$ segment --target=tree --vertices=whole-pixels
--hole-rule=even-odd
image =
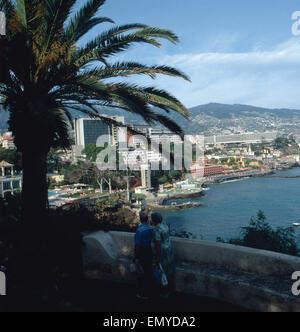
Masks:
[[[165,175],[159,178],[158,179],[158,183],[161,184],[166,184],[168,181],[168,177]]]
[[[176,44],[180,41],[172,31],[139,24],[131,24],[116,26],[100,34],[82,46],[78,46],[78,42],[93,28],[103,23],[114,23],[110,18],[98,16],[98,12],[104,4],[106,0],[87,0],[76,14],[72,14],[76,0],[0,0],[0,10],[6,14],[7,28],[6,35],[1,37],[1,54],[0,103],[10,113],[9,126],[13,133],[18,151],[22,153],[23,173],[22,212],[24,231],[23,244],[27,251],[27,270],[36,271],[38,263],[33,258],[39,251],[38,246],[44,246],[43,236],[47,218],[47,155],[51,147],[67,147],[70,143],[68,133],[69,125],[72,121],[72,111],[79,111],[91,117],[99,118],[114,125],[119,125],[115,121],[99,116],[99,108],[105,106],[117,107],[139,115],[148,123],[159,122],[174,132],[182,135],[182,129],[175,123],[162,112],[175,111],[188,118],[188,111],[180,101],[166,91],[152,87],[146,87],[124,82],[124,78],[134,75],[147,75],[154,79],[157,74],[173,76],[189,80],[185,74],[168,66],[149,66],[134,62],[110,62],[111,57],[115,56],[136,44],[149,44],[157,47],[161,46],[160,39]]]
[[[279,137],[275,139],[274,144],[274,148],[277,150],[283,149],[289,146],[290,142],[291,143],[289,139],[285,137]]]
[[[102,150],[106,148],[107,147],[97,147],[96,144],[92,143],[89,143],[84,149],[82,152],[82,154],[86,155],[86,159],[93,162],[96,162],[97,156]]]
[[[170,172],[170,178],[176,180],[177,180],[181,179],[182,175],[182,172],[178,170],[174,170]]]
[[[227,243],[253,248],[272,251],[286,254],[290,255],[297,256],[299,252],[299,249],[297,245],[297,238],[295,233],[295,229],[291,227],[280,227],[273,229],[271,225],[267,221],[267,219],[263,212],[264,211],[259,210],[256,218],[251,218],[249,226],[243,227],[241,232],[241,236],[237,238],[230,239]],[[217,242],[226,242],[221,238],[217,238]]]
[[[53,173],[54,171],[58,171],[59,167],[59,157],[56,150],[52,148],[51,148],[48,154],[47,159],[47,169],[48,173]]]
[[[22,168],[22,157],[20,153],[16,150],[7,150],[0,147],[0,162],[2,161],[6,161],[9,163],[14,165],[14,169],[18,171],[20,171]]]
[[[80,161],[75,165],[71,164],[66,164],[62,169],[62,173],[64,176],[65,182],[68,184],[73,184],[82,182],[86,182],[86,176],[89,172],[88,171],[91,165],[86,162]]]
[[[165,91],[150,87],[144,87],[123,82],[107,83],[108,78],[122,78],[137,74],[147,75],[153,78],[158,74],[168,75],[188,79],[188,77],[178,70],[167,66],[148,66],[133,62],[123,62],[109,63],[110,57],[128,49],[133,44],[142,43],[161,47],[160,39],[165,39],[175,44],[180,40],[172,31],[147,26],[143,24],[132,24],[117,26],[103,32],[80,48],[77,44],[79,40],[94,27],[104,22],[114,23],[110,18],[96,16],[106,0],[88,0],[75,15],[70,15],[76,0],[37,0],[33,1],[25,0],[14,1],[0,0],[0,10],[5,12],[7,19],[7,35],[3,38],[4,49],[3,53],[4,71],[1,77],[0,93],[2,97],[2,104],[10,113],[9,126],[15,137],[15,143],[23,158],[24,183],[23,190],[23,216],[37,226],[36,218],[32,218],[32,210],[37,216],[44,214],[47,202],[46,157],[51,147],[68,146],[69,142],[67,121],[72,119],[71,110],[80,111],[90,116],[102,118],[98,112],[99,107],[106,106],[118,107],[140,115],[149,123],[159,122],[178,134],[182,134],[180,127],[166,116],[154,110],[151,106],[159,107],[163,112],[173,110],[187,117],[189,112],[177,99]],[[104,118],[105,122],[118,123]]]

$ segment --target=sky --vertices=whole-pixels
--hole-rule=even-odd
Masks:
[[[300,36],[293,36],[292,27],[298,20],[292,20],[292,14],[300,9],[300,0],[155,0],[107,0],[98,15],[111,17],[117,24],[142,23],[152,26],[173,30],[180,38],[181,42],[177,46],[164,41],[162,50],[151,46],[139,45],[113,59],[117,61],[136,61],[147,64],[171,65],[185,72],[191,78],[192,84],[174,77],[159,77],[156,81],[143,77],[134,77],[134,81],[144,85],[154,85],[167,90],[180,99],[187,107],[191,107],[212,102],[232,104],[245,104],[273,108],[291,108],[300,109]],[[86,41],[111,25],[104,24],[90,32],[82,42]],[[78,5],[82,4],[85,0],[79,0]]]

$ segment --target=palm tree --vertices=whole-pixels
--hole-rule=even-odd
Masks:
[[[72,123],[72,111],[79,111],[91,117],[101,117],[98,110],[102,107],[115,107],[140,115],[148,124],[159,122],[176,133],[182,134],[181,128],[166,115],[171,111],[175,111],[188,118],[188,111],[179,100],[164,90],[127,83],[124,78],[134,75],[147,75],[154,79],[158,73],[190,80],[184,73],[168,66],[149,66],[134,62],[113,62],[109,59],[139,43],[161,47],[160,40],[167,40],[174,44],[179,42],[178,37],[171,31],[141,24],[115,25],[110,29],[102,32],[83,46],[78,47],[78,41],[93,28],[104,23],[115,24],[110,18],[98,16],[99,9],[104,5],[105,0],[87,0],[78,12],[71,14],[77,0],[0,0],[0,10],[6,14],[7,28],[6,36],[0,36],[1,50],[0,103],[10,114],[9,126],[14,135],[17,148],[22,154],[23,170],[23,189],[22,193],[23,215],[27,231],[39,238],[43,231],[47,202],[46,158],[50,148],[58,146],[68,146],[69,142],[68,133],[69,123]]]
[[[100,117],[99,108],[105,106],[117,107],[139,115],[148,123],[159,122],[175,132],[182,134],[180,127],[161,112],[154,111],[158,108],[168,113],[173,110],[187,117],[188,111],[180,101],[165,91],[150,87],[145,87],[134,84],[128,84],[123,81],[117,82],[115,78],[122,78],[137,74],[149,76],[153,78],[158,74],[180,77],[189,80],[187,76],[178,70],[167,66],[149,66],[134,62],[109,62],[110,58],[126,50],[131,46],[137,43],[149,44],[158,47],[162,46],[158,39],[165,39],[175,44],[180,40],[172,31],[147,26],[143,24],[131,24],[111,27],[81,47],[77,46],[79,40],[90,30],[101,23],[114,23],[110,18],[96,16],[106,0],[88,0],[75,15],[71,15],[71,11],[77,0],[0,0],[0,9],[7,15],[7,34],[1,41],[4,46],[2,53],[2,74],[0,78],[0,91],[1,103],[10,113],[9,126],[14,135],[17,148],[22,153],[24,181],[23,186],[23,210],[25,219],[33,223],[41,222],[32,216],[32,211],[37,217],[44,213],[47,201],[46,157],[51,147],[59,145],[68,145],[68,121],[72,122],[72,110],[80,111],[92,117]],[[114,77],[113,83],[107,81]]]

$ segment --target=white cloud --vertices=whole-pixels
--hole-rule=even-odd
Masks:
[[[255,49],[251,52],[243,53],[217,52],[192,54],[180,54],[163,57],[159,59],[159,63],[177,67],[187,73],[192,78],[192,84],[186,83],[184,81],[165,77],[159,78],[157,82],[159,86],[167,89],[177,96],[189,107],[209,102],[234,103],[250,104],[267,107],[285,107],[300,108],[300,38],[293,38],[277,46],[270,50],[265,51]]]
[[[247,65],[258,64],[269,64],[296,63],[300,63],[300,38],[294,38],[277,46],[273,49],[268,51],[254,51],[246,53],[231,53],[217,52],[193,54],[182,54],[166,56],[160,61],[166,63],[177,66],[176,65],[184,63],[184,65],[200,66],[204,64],[212,64],[217,65],[242,63]]]

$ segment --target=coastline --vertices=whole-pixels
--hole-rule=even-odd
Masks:
[[[147,204],[148,207],[154,210],[160,211],[177,210],[187,209],[204,206],[206,205],[202,203],[189,203],[177,205],[171,206],[173,205],[165,205],[169,200],[184,199],[200,197],[205,195],[202,189],[201,191],[190,193],[166,194],[160,194],[159,200],[154,203]],[[264,177],[271,177],[271,175],[276,174],[277,170],[273,169],[271,170],[267,170],[255,173],[249,173],[237,175],[230,176],[224,176],[223,178],[217,177],[207,179],[203,184],[218,184],[230,181],[240,180],[249,178]],[[289,167],[289,169],[300,166]]]
[[[275,174],[276,170],[268,170],[266,171],[254,173],[249,173],[233,175],[224,175],[223,177],[219,176],[217,176],[213,178],[209,178],[203,183],[206,184],[216,184],[225,182],[230,181],[242,179],[246,178],[265,177],[270,175]]]
[[[200,191],[189,193],[184,193],[168,194],[164,194],[163,197],[160,197],[160,203],[163,204],[167,201],[171,199],[182,199],[191,198],[200,197],[204,195],[203,191],[202,190],[198,190]]]
[[[248,227],[251,217],[255,218],[259,210],[263,211],[268,221],[274,228],[281,227],[292,227],[296,230],[297,237],[300,233],[300,227],[293,227],[293,223],[299,223],[300,205],[300,168],[296,168],[280,171],[278,170],[275,177],[271,176],[244,179],[225,184],[217,184],[207,185],[211,189],[205,193],[205,196],[199,199],[182,201],[185,202],[192,201],[204,203],[205,207],[178,211],[161,211],[164,219],[171,224],[174,229],[179,232],[183,230],[205,240],[215,242],[217,237],[220,237],[227,240],[239,236],[241,227]]]
[[[158,211],[169,210],[178,210],[187,209],[204,206],[204,204],[202,203],[190,203],[174,205],[165,205],[169,200],[194,198],[204,196],[204,194],[202,190],[198,190],[200,191],[189,193],[165,194],[161,194],[159,195],[159,199],[154,202],[146,204],[150,209]]]
[[[172,205],[156,205],[148,204],[147,206],[151,209],[157,211],[161,211],[176,210],[180,210],[193,208],[205,206],[204,205],[203,203],[186,203],[188,204]]]

